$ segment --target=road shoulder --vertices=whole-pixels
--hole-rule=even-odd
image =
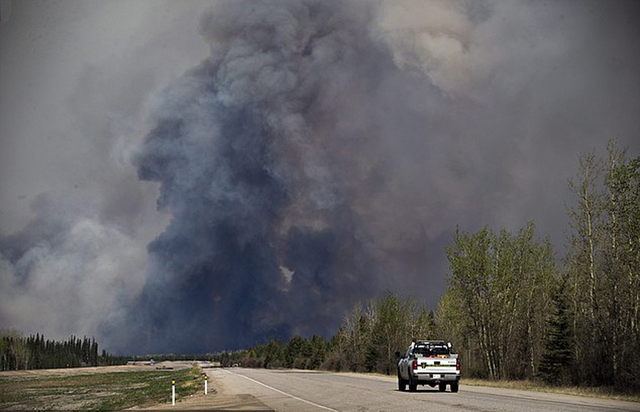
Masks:
[[[221,369],[207,368],[201,370],[208,375],[209,381],[209,393],[206,395],[203,393],[194,394],[184,399],[177,399],[175,407],[171,403],[161,404],[139,408],[132,408],[132,410],[213,410],[235,411],[272,412],[275,410],[267,406],[253,395],[244,393],[230,393],[220,378]]]

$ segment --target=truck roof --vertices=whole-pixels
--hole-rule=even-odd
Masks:
[[[442,345],[447,346],[447,342],[446,342],[442,340],[419,340],[414,342],[416,346],[421,345],[428,345],[426,346],[435,345]]]

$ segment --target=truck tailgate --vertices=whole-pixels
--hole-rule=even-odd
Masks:
[[[439,374],[450,373],[456,373],[456,365],[457,359],[452,357],[448,358],[438,358],[418,357],[416,361],[417,361],[417,365],[416,372],[419,373]]]

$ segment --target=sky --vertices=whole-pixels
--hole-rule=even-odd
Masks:
[[[238,348],[272,338],[286,339],[295,334],[331,336],[352,306],[394,291],[434,307],[446,287],[448,268],[445,252],[456,228],[473,232],[485,226],[515,231],[534,219],[538,238],[549,237],[561,259],[568,225],[566,209],[573,202],[566,181],[577,173],[578,156],[594,150],[603,154],[611,137],[636,157],[640,148],[640,4],[635,1],[284,1],[0,1],[0,326],[62,339],[71,334],[93,336],[107,349],[117,353],[200,352]]]

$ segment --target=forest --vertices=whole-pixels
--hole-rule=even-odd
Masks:
[[[64,341],[50,340],[39,334],[24,337],[17,330],[1,330],[0,335],[0,371],[32,369],[43,369],[88,366],[96,366],[122,364],[127,362],[127,358],[112,356],[104,350],[99,354],[98,345],[94,338],[89,339],[85,335],[82,339],[72,336]]]
[[[392,293],[379,300],[357,306],[345,317],[337,334],[327,341],[318,335],[310,338],[295,336],[288,342],[272,340],[241,351],[220,353],[217,357],[225,365],[274,368],[278,367],[372,372],[396,374],[394,351],[403,352],[413,339],[442,339],[451,341],[463,364],[463,376],[498,380],[532,379],[549,383],[583,386],[612,386],[620,390],[639,391],[640,384],[640,157],[629,159],[612,139],[604,158],[593,153],[580,156],[576,176],[567,182],[574,203],[568,207],[569,224],[565,256],[558,257],[549,239],[536,237],[534,222],[528,222],[515,233],[504,229],[496,231],[486,227],[474,234],[457,229],[452,243],[446,250],[450,268],[448,287],[432,312],[412,298],[405,299]]]

